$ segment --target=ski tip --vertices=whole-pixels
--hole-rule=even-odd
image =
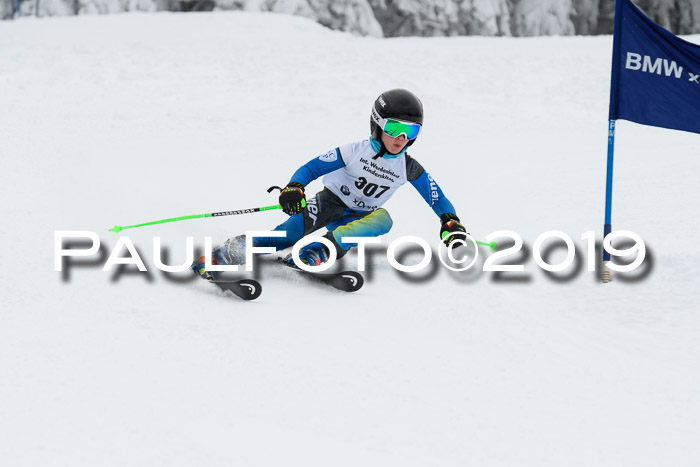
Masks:
[[[355,292],[362,288],[364,281],[362,274],[354,271],[343,271],[329,276],[325,281],[337,289],[346,292]]]
[[[247,295],[240,297],[246,300],[255,300],[260,296],[262,292],[262,288],[261,284],[257,281],[250,279],[239,280],[238,284],[247,291]]]
[[[251,279],[246,279],[231,281],[210,279],[209,281],[214,284],[220,289],[224,291],[229,291],[244,300],[248,301],[257,299],[262,294],[262,286],[258,281]]]
[[[278,263],[299,273],[316,280],[327,284],[339,290],[346,292],[354,292],[362,288],[364,281],[363,275],[358,272],[349,270],[337,272],[315,272],[302,269],[289,260],[290,255],[284,258],[277,258]]]

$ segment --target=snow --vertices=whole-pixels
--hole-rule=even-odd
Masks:
[[[327,30],[305,19],[258,13],[221,12],[201,14],[126,14],[3,22],[0,32],[0,124],[2,139],[2,269],[0,273],[0,458],[5,466],[280,465],[692,466],[699,459],[700,406],[698,402],[700,229],[698,218],[698,135],[618,122],[612,227],[638,232],[651,252],[641,279],[619,274],[606,286],[586,270],[584,232],[602,234],[611,37],[374,39]],[[406,278],[391,269],[382,249],[373,253],[364,289],[347,295],[261,263],[256,274],[265,289],[258,301],[245,302],[213,292],[204,281],[185,281],[189,273],[164,275],[153,267],[152,236],[160,236],[173,264],[185,262],[185,236],[201,247],[206,234],[219,241],[244,231],[270,229],[286,217],[280,211],[181,222],[124,231],[141,253],[150,273],[100,271],[118,238],[107,228],[175,216],[276,204],[266,187],[285,183],[299,165],[335,146],[367,137],[370,104],[383,89],[410,88],[423,99],[427,125],[411,152],[440,183],[475,239],[504,228],[521,234],[528,248],[524,273],[449,273],[441,267]],[[413,234],[436,245],[440,223],[409,185],[386,204],[395,226],[381,244]],[[573,237],[582,268],[563,281],[553,280],[537,267],[530,252],[537,236],[554,228]],[[60,230],[89,230],[100,234],[103,255],[65,273],[54,272],[54,232]],[[564,258],[559,249],[550,262]]]

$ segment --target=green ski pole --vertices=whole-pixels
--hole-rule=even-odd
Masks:
[[[176,217],[154,221],[134,225],[122,226],[116,225],[108,230],[117,233],[123,230],[133,228],[166,223],[198,218],[220,217],[224,216],[244,214],[279,209],[281,209],[281,205],[275,205],[239,210],[225,211],[212,213],[200,214]],[[304,202],[302,207],[306,206]]]
[[[497,243],[494,241],[488,243],[480,241],[474,240],[475,244],[486,246],[494,250],[497,248]],[[448,232],[444,232],[441,238],[443,239],[450,234]]]
[[[480,245],[487,246],[493,250],[495,250],[497,247],[497,243],[494,241],[488,243],[475,240],[475,244],[476,243]]]

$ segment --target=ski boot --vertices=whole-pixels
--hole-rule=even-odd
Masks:
[[[328,248],[323,244],[319,242],[314,242],[305,246],[300,250],[299,255],[300,260],[305,264],[312,266],[318,266],[326,262],[329,258],[330,254]]]
[[[205,256],[202,256],[193,262],[191,269],[198,275],[204,279],[211,280],[216,280],[216,272],[205,271]],[[225,246],[221,246],[212,252],[212,256],[211,261],[212,265],[227,265],[228,263],[225,257]]]

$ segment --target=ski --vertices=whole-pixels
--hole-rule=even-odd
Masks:
[[[354,292],[360,289],[364,283],[364,277],[358,272],[349,270],[330,273],[321,272],[317,273],[303,270],[295,265],[291,261],[286,258],[278,258],[278,262],[290,269],[298,273],[306,276],[310,278],[324,283],[344,292]]]
[[[251,279],[242,279],[240,280],[209,280],[209,282],[214,283],[221,291],[229,291],[244,300],[253,300],[259,297],[262,291],[261,285],[258,281]]]

